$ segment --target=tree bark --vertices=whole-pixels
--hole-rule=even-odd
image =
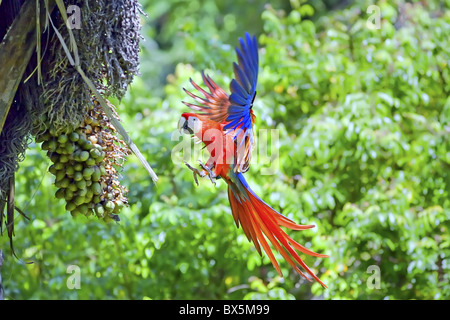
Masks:
[[[18,87],[22,79],[26,67],[36,47],[36,1],[27,1],[22,6],[20,11],[0,45],[0,135]],[[46,11],[44,1],[40,0],[40,25],[43,29],[46,15]],[[55,1],[50,0],[48,3],[50,12],[55,7]]]

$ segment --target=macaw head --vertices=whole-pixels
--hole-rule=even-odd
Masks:
[[[183,113],[178,123],[178,130],[183,133],[185,134],[189,134],[191,135],[200,132],[202,124],[200,119],[199,119],[197,114],[191,113]]]

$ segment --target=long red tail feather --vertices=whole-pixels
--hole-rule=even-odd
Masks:
[[[241,225],[249,241],[253,242],[260,255],[262,246],[278,273],[282,276],[280,267],[266,239],[272,244],[272,245],[295,270],[303,277],[311,281],[299,267],[300,266],[315,280],[320,283],[323,287],[327,287],[304,262],[295,250],[314,257],[327,257],[327,255],[320,254],[312,251],[295,241],[280,228],[285,227],[294,230],[303,230],[313,228],[315,225],[300,225],[282,215],[272,208],[258,197],[253,192],[248,186],[242,174],[237,174],[236,179],[228,180],[229,186],[228,191],[228,195],[234,219],[237,226]]]

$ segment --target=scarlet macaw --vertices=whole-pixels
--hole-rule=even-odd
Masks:
[[[258,252],[262,255],[261,246],[269,257],[277,272],[282,276],[281,270],[266,239],[275,247],[285,259],[300,275],[310,280],[297,266],[300,266],[312,277],[324,287],[326,286],[310,269],[303,261],[295,250],[316,257],[327,257],[326,255],[315,253],[295,241],[282,230],[280,226],[295,230],[313,229],[314,225],[300,225],[287,218],[269,206],[252,191],[242,174],[248,170],[253,144],[253,131],[254,115],[252,109],[254,99],[256,95],[256,85],[258,73],[258,48],[256,38],[246,33],[245,40],[239,38],[241,49],[236,48],[238,64],[234,63],[234,72],[235,76],[230,85],[231,95],[229,96],[209,77],[202,72],[203,83],[209,88],[209,93],[190,80],[192,84],[205,98],[201,98],[184,89],[187,94],[198,102],[199,105],[183,102],[188,106],[200,113],[183,113],[178,125],[179,130],[195,136],[202,141],[211,155],[206,164],[200,163],[203,170],[196,169],[185,163],[194,173],[194,179],[198,185],[197,176],[208,176],[214,183],[214,179],[223,178],[228,185],[228,196],[232,213],[237,227],[241,226],[249,241],[253,242]]]
[[[199,97],[184,89],[186,93],[202,105],[197,105],[190,103],[182,102],[193,109],[199,111],[204,115],[208,115],[210,120],[226,124],[223,128],[233,135],[234,139],[238,141],[237,147],[236,166],[233,168],[235,172],[245,172],[248,170],[251,158],[251,154],[254,148],[254,139],[253,126],[255,117],[252,110],[253,102],[256,96],[256,86],[257,82],[259,61],[258,56],[258,45],[255,37],[251,38],[247,32],[245,41],[241,38],[239,38],[241,49],[236,48],[236,52],[239,64],[233,63],[235,77],[230,84],[231,95],[229,96],[209,77],[202,72],[203,81],[210,91],[210,94],[196,84],[190,78],[190,81],[195,88],[204,95],[204,98]]]

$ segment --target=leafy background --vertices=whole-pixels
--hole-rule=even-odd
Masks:
[[[133,155],[129,158],[122,173],[124,185],[128,187],[131,206],[122,212],[120,223],[105,224],[95,219],[73,218],[65,210],[62,201],[55,199],[51,175],[46,172],[50,162],[35,144],[31,145],[16,177],[17,203],[31,217],[31,223],[17,216],[15,248],[20,260],[9,256],[7,236],[0,237],[0,245],[7,255],[2,273],[6,299],[450,299],[450,80],[449,1],[366,1],[312,0],[270,1],[142,0],[142,5],[149,17],[144,18],[141,72],[124,99],[116,103],[124,125],[160,177],[156,187]],[[179,116],[187,108],[180,102],[186,98],[182,88],[190,88],[189,76],[198,81],[203,68],[226,89],[231,78],[237,40],[246,31],[256,34],[260,44],[260,74],[255,108],[257,129],[277,129],[279,134],[277,169],[274,175],[261,175],[268,161],[255,161],[246,176],[254,191],[279,211],[298,222],[316,224],[316,229],[290,233],[298,241],[330,257],[325,259],[303,257],[329,288],[325,290],[300,278],[286,263],[282,264],[284,278],[278,277],[267,257],[261,258],[233,222],[223,181],[215,187],[205,180],[195,187],[190,171],[170,156],[177,142],[173,135]],[[81,273],[81,290],[67,288],[67,267],[77,264]],[[381,10],[380,29],[371,29],[366,25],[371,15],[366,9],[375,3]],[[373,287],[371,265],[379,270],[379,287]]]

